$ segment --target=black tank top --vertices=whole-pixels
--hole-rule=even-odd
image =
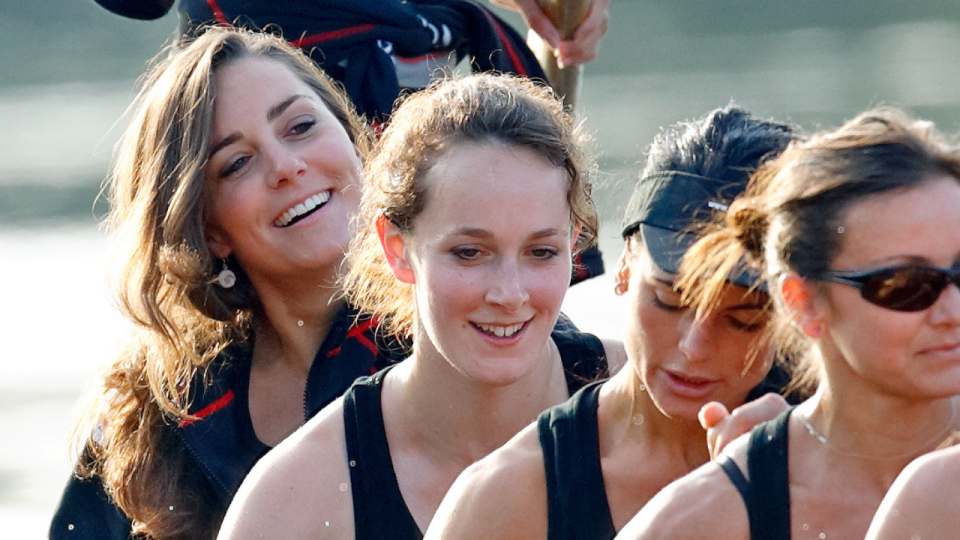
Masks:
[[[743,500],[749,517],[751,540],[791,540],[788,459],[788,422],[791,408],[772,420],[760,424],[752,430],[747,451],[747,467],[750,479],[746,479],[736,463],[725,456],[718,459],[718,463],[739,492]]]
[[[345,439],[351,479],[356,540],[421,540],[422,535],[402,496],[391,458],[384,426],[381,403],[382,382],[390,367],[370,376],[358,379],[344,394],[344,411]],[[551,335],[557,345],[564,365],[568,390],[572,395],[592,381],[608,376],[606,360],[602,344],[597,337],[559,325]]]
[[[607,500],[600,459],[598,424],[598,398],[602,383],[598,382],[585,387],[569,400],[542,413],[537,420],[539,437],[544,459],[548,506],[548,540],[611,540],[616,534]]]

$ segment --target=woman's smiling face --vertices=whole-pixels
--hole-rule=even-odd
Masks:
[[[415,218],[412,230],[403,235],[403,251],[414,282],[420,329],[416,343],[420,346],[435,348],[453,367],[471,379],[497,385],[509,384],[531,372],[549,348],[549,338],[570,280],[573,236],[570,211],[567,201],[568,181],[563,170],[531,150],[498,142],[454,142],[435,162],[424,178],[426,208]]]
[[[243,58],[226,65],[215,75],[216,98],[210,140],[211,150],[204,170],[207,201],[207,236],[213,253],[219,257],[236,256],[256,286],[266,280],[282,280],[305,271],[324,271],[333,279],[351,235],[350,220],[356,213],[360,198],[360,158],[345,129],[312,89],[280,61],[263,58]]]

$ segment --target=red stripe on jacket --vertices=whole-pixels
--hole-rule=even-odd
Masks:
[[[368,23],[355,26],[326,32],[309,36],[304,36],[289,43],[293,46],[301,48],[327,41],[343,38],[352,35],[372,30],[376,25],[371,23]]]
[[[190,425],[195,422],[204,418],[224,408],[233,400],[234,396],[233,390],[228,390],[226,394],[198,412],[190,418],[181,419],[178,424],[178,427],[182,428]]]

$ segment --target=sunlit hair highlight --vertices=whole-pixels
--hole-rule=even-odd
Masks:
[[[192,458],[173,454],[169,426],[188,414],[192,382],[230,342],[245,340],[252,320],[259,316],[257,296],[238,261],[230,257],[229,264],[239,279],[232,289],[224,289],[210,283],[222,267],[206,243],[205,173],[216,97],[216,74],[227,65],[244,58],[266,58],[280,62],[313,89],[342,125],[362,153],[369,148],[369,132],[339,88],[302,53],[272,35],[212,27],[194,40],[174,45],[157,57],[133,106],[133,116],[117,147],[114,167],[105,187],[111,208],[106,223],[112,233],[117,266],[114,295],[121,311],[135,324],[135,339],[105,373],[102,391],[86,410],[89,421],[99,424],[99,440],[88,443],[90,425],[79,424],[76,436],[84,445],[80,474],[98,474],[118,505],[133,519],[136,530],[160,537],[176,537],[200,523],[216,522],[203,514],[205,494],[195,491],[182,466]],[[172,504],[178,511],[158,511]]]
[[[692,295],[702,298],[706,307],[716,302],[727,279],[742,260],[762,270],[776,306],[775,315],[769,326],[772,338],[779,350],[800,359],[791,388],[810,387],[820,377],[821,359],[811,340],[792,325],[793,315],[779,294],[778,280],[785,272],[794,272],[805,279],[817,280],[828,270],[841,247],[842,234],[838,231],[846,209],[873,195],[914,188],[939,176],[948,176],[960,182],[960,154],[927,122],[918,121],[894,108],[879,108],[862,113],[836,130],[822,132],[804,141],[796,141],[778,158],[763,165],[752,178],[745,193],[731,205],[722,224],[704,237],[687,253],[682,272]]]
[[[411,96],[397,109],[365,170],[365,186],[360,213],[359,233],[352,243],[348,255],[349,270],[344,280],[344,287],[352,303],[364,310],[378,314],[387,331],[412,336],[416,319],[416,308],[412,287],[396,280],[382,252],[376,228],[377,219],[383,215],[405,235],[413,230],[415,221],[428,203],[430,193],[423,180],[438,158],[452,146],[461,143],[495,142],[532,151],[564,171],[568,181],[567,198],[573,225],[581,227],[575,250],[579,251],[594,243],[598,229],[598,219],[591,195],[591,176],[595,168],[591,155],[585,151],[586,137],[551,91],[528,80],[504,75],[479,74],[466,77],[437,81],[427,89]]]

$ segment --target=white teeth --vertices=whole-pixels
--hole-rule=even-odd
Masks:
[[[306,213],[327,202],[330,197],[330,191],[325,191],[315,195],[287,210],[281,216],[275,220],[274,225],[278,227],[283,227],[287,225],[294,219]]]
[[[516,333],[524,327],[524,323],[520,323],[512,326],[499,326],[476,323],[476,326],[488,334],[492,334],[498,337],[509,337]]]

